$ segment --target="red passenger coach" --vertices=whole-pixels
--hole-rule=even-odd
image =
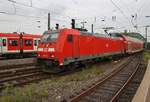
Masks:
[[[22,38],[23,42],[22,40],[22,45],[23,45],[22,49],[24,53],[32,53],[37,51],[38,45],[39,44],[41,35],[36,35],[28,34],[24,34]]]
[[[35,53],[37,50],[38,42],[40,41],[40,37],[42,36],[38,35],[26,34],[21,33],[23,34],[11,33],[0,33],[0,52],[1,56],[5,56],[9,55],[20,54],[31,53]]]

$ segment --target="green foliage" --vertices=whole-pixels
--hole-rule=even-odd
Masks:
[[[44,97],[48,97],[48,92],[47,88],[43,87],[45,88],[41,88],[43,89],[41,90],[38,85],[34,84],[30,84],[32,85],[29,85],[24,88],[18,88],[8,87],[2,91],[2,94],[0,98],[0,102],[37,102],[37,98],[38,99],[42,99]],[[38,100],[39,101],[41,100]]]
[[[144,60],[146,61],[150,60],[150,52],[144,52]]]

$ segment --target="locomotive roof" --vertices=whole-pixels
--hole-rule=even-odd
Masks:
[[[58,33],[60,31],[56,30],[51,30],[53,31],[47,30],[49,31],[46,31],[42,34],[49,34]]]
[[[109,35],[105,34],[97,33],[93,33],[85,31],[82,31],[76,30],[79,31],[80,36],[81,35],[88,36],[94,36],[99,37],[110,38],[115,39],[119,37],[119,36],[110,37]],[[59,32],[60,30],[50,30],[52,31],[48,30],[50,31],[45,31],[44,34],[53,34],[54,32],[54,34]],[[65,28],[63,29],[62,30],[66,29],[64,30],[72,30],[74,29],[70,29]]]
[[[91,36],[102,37],[108,38],[111,37],[105,34],[97,33],[92,33],[88,32],[80,31],[80,34],[83,35],[89,35]]]

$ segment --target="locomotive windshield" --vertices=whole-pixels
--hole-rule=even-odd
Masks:
[[[51,32],[45,31],[41,39],[41,42],[50,42],[55,41],[58,37],[58,32]]]

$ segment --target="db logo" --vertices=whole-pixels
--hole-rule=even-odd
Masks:
[[[107,49],[109,46],[108,42],[106,45]]]

